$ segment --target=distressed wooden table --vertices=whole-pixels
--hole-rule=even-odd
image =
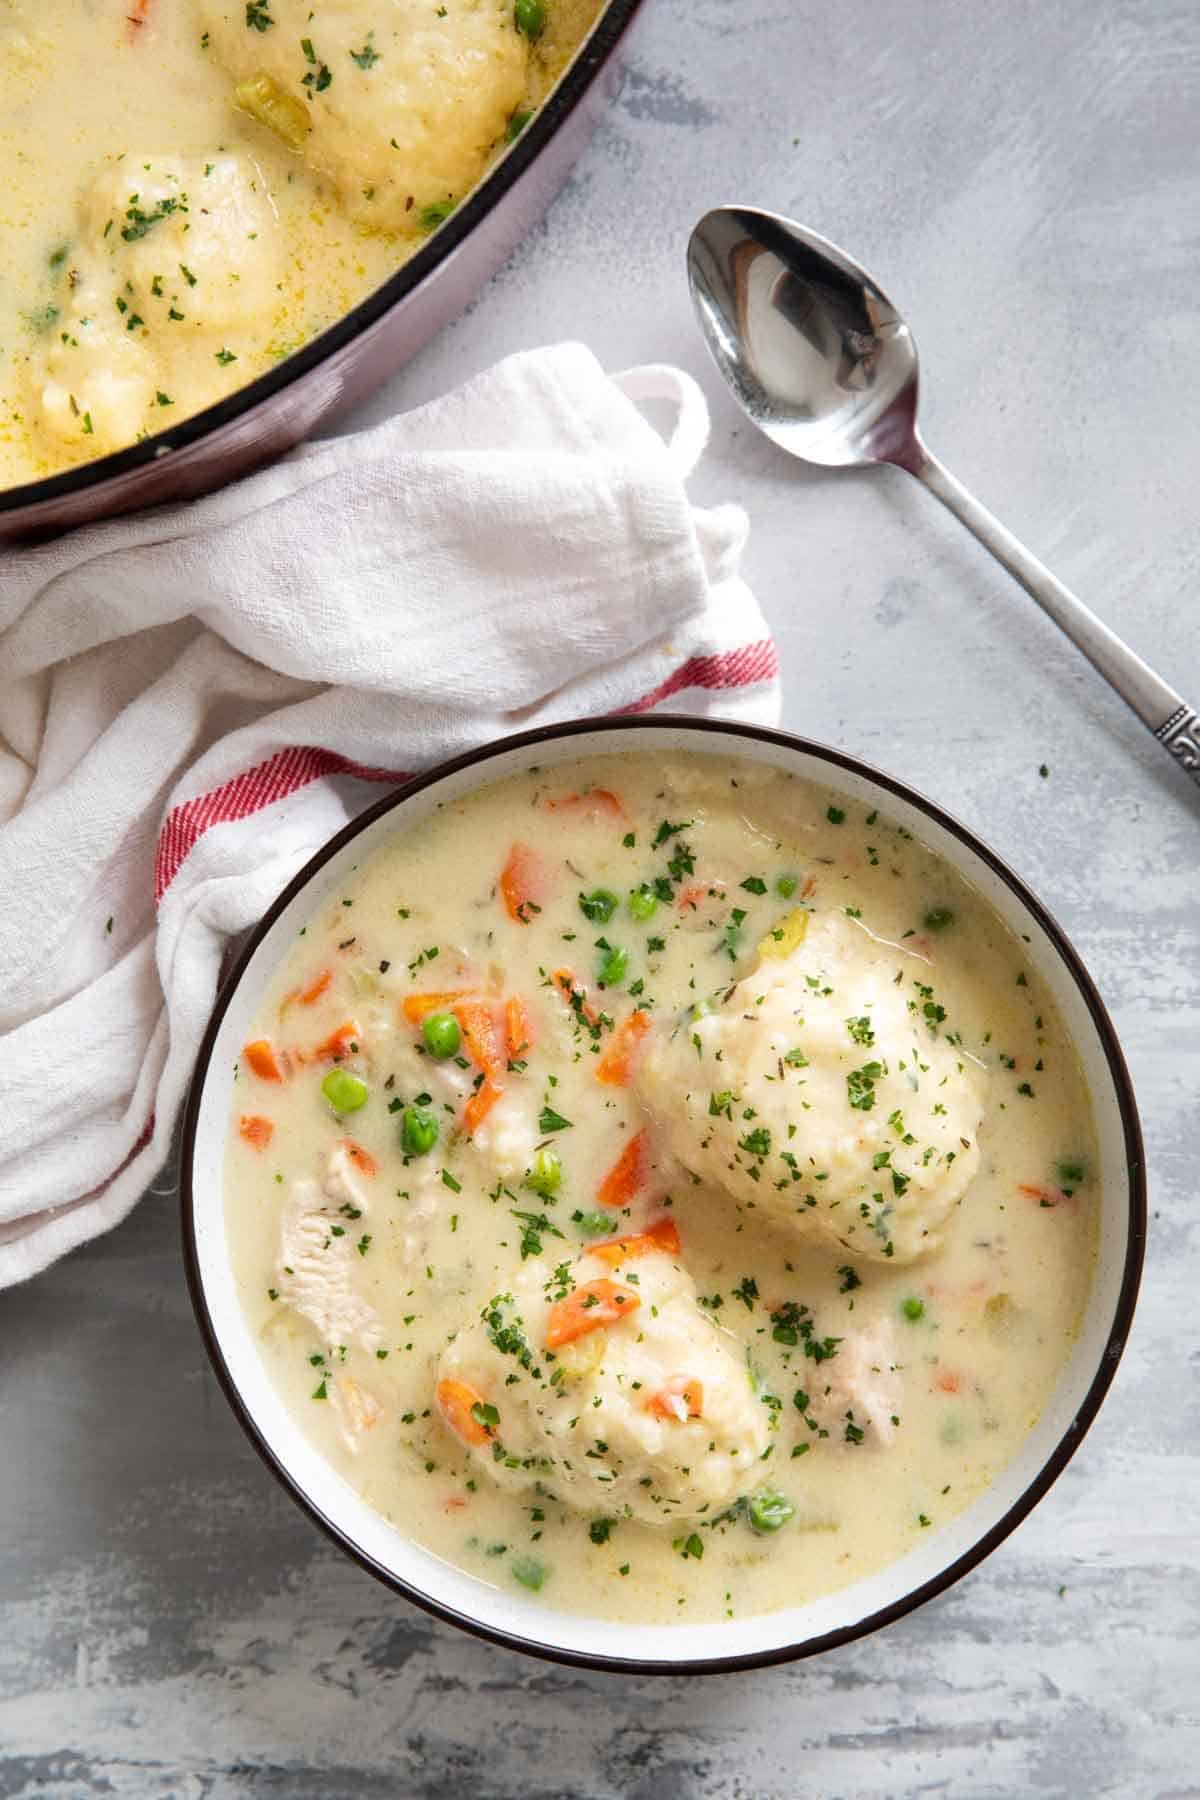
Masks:
[[[649,0],[623,95],[548,222],[464,319],[379,396],[369,416],[421,401],[510,350],[572,332],[613,367],[670,358],[697,372],[713,398],[714,442],[694,485],[700,499],[741,498],[753,517],[748,571],[777,633],[787,685],[786,724],[879,762],[968,820],[1031,881],[1075,937],[1117,1019],[1144,1109],[1152,1187],[1152,1235],[1139,1318],[1109,1402],[1070,1469],[1033,1517],[975,1575],[887,1633],[807,1664],[736,1677],[655,1683],[564,1671],[492,1649],[427,1620],[338,1557],[274,1485],[244,1441],[207,1370],[184,1292],[169,1172],[124,1227],[1,1301],[0,1795],[7,1799],[551,1800],[790,1800],[794,1796],[1200,1796],[1197,1341],[1200,1132],[1200,805],[1163,756],[998,570],[903,476],[803,474],[744,429],[712,379],[690,320],[681,257],[690,221],[710,204],[736,198],[788,210],[861,255],[908,313],[924,352],[929,441],[1049,563],[1193,700],[1200,692],[1195,523],[1200,414],[1195,398],[1200,18],[1192,0],[1009,0],[999,7],[766,0]]]

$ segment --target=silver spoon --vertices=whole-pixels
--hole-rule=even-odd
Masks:
[[[919,479],[1017,579],[1192,777],[1200,785],[1200,717],[969,493],[925,447],[917,430],[918,355],[909,327],[871,277],[833,244],[780,215],[752,208],[730,207],[711,211],[695,227],[688,246],[688,278],[700,324],[719,369],[751,421],[783,449],[808,462],[836,468],[889,462]]]

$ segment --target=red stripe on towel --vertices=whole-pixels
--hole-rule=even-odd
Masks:
[[[193,798],[172,809],[165,819],[156,850],[155,903],[162,899],[194,845],[213,825],[241,820],[329,774],[343,774],[369,781],[399,785],[410,778],[408,773],[365,766],[329,750],[311,745],[284,749],[208,793]],[[651,692],[622,709],[622,713],[639,714],[686,689],[730,690],[774,680],[778,673],[778,660],[773,642],[768,638],[731,652],[691,657]]]
[[[397,785],[409,779],[408,772],[369,767],[321,747],[303,746],[282,750],[207,794],[197,796],[172,809],[165,820],[156,851],[155,896],[159,902],[188,855],[201,836],[214,825],[240,820],[286,797],[315,780],[334,773],[350,775],[365,780]]]
[[[774,680],[780,671],[774,642],[768,638],[731,652],[690,658],[650,693],[621,711],[634,714],[651,710],[654,706],[686,689],[729,690]]]

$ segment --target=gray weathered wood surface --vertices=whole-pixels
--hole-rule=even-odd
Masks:
[[[1198,1296],[1200,1285],[1200,804],[1159,752],[1000,572],[904,478],[804,475],[748,434],[715,388],[690,320],[681,263],[688,224],[708,204],[736,198],[788,210],[858,252],[910,314],[925,356],[929,440],[1002,517],[1193,699],[1200,694],[1196,514],[1200,29],[1195,0],[1013,0],[996,7],[767,0],[649,0],[623,95],[550,218],[470,313],[379,396],[369,416],[424,399],[508,350],[570,334],[589,341],[609,366],[675,359],[699,374],[713,398],[715,441],[695,485],[702,498],[741,498],[753,516],[748,571],[777,633],[787,681],[786,723],[885,765],[972,822],[1032,882],[1074,935],[1112,1007],[1131,1062],[1147,1126],[1154,1221],[1140,1316],[1108,1405],[1065,1477],[1018,1534],[955,1591],[882,1635],[809,1664],[744,1676],[658,1683],[574,1674],[489,1648],[429,1621],[339,1559],[275,1487],[242,1438],[206,1368],[181,1279],[170,1176],[122,1229],[0,1302],[0,1795],[6,1800],[249,1800],[550,1800],[781,1800],[793,1796],[1200,1796]]]

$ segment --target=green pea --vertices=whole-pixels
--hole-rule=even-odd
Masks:
[[[548,1571],[546,1565],[537,1558],[529,1555],[515,1557],[511,1565],[511,1571],[516,1580],[535,1593],[541,1589],[547,1577]]]
[[[606,923],[611,919],[619,904],[619,897],[609,889],[597,888],[587,895],[579,894],[579,906],[584,915],[591,922]]]
[[[628,903],[630,913],[636,920],[645,921],[653,916],[658,906],[658,899],[649,883],[644,883],[630,893]]]
[[[798,877],[789,874],[778,877],[775,884],[777,894],[782,898],[790,898],[795,891],[798,884]]]
[[[422,1032],[426,1044],[432,1056],[442,1059],[455,1055],[459,1049],[461,1040],[460,1026],[451,1013],[438,1012],[430,1015],[423,1022]]]
[[[795,1515],[795,1505],[786,1497],[778,1492],[767,1491],[749,1498],[747,1505],[747,1514],[752,1529],[757,1533],[772,1533],[779,1530]]]
[[[440,1123],[434,1113],[426,1107],[411,1104],[403,1112],[401,1123],[401,1145],[403,1153],[408,1156],[424,1155],[433,1149],[438,1140]]]
[[[560,1187],[563,1173],[561,1159],[556,1151],[550,1148],[543,1148],[538,1150],[524,1179],[523,1186],[546,1199],[553,1196]]]
[[[937,907],[929,910],[924,917],[924,924],[927,929],[934,931],[942,931],[951,925],[955,919],[955,914],[953,910],[947,907]]]
[[[343,1114],[357,1111],[366,1103],[369,1093],[367,1085],[362,1079],[345,1069],[336,1067],[327,1074],[321,1084],[322,1094],[335,1112]]]
[[[918,1322],[924,1315],[924,1304],[920,1298],[913,1296],[905,1299],[902,1304],[901,1310],[904,1316],[911,1322]]]
[[[519,109],[512,114],[508,122],[505,133],[505,142],[511,144],[521,135],[533,116],[532,111]]]
[[[629,957],[627,951],[618,946],[612,946],[606,950],[598,967],[597,980],[602,987],[618,987],[623,983],[628,971]]]
[[[514,19],[517,30],[532,41],[536,41],[544,31],[547,19],[546,7],[542,0],[515,0]]]
[[[596,1210],[579,1210],[572,1215],[572,1222],[577,1225],[581,1233],[586,1237],[607,1237],[613,1235],[614,1227],[613,1213]]]

